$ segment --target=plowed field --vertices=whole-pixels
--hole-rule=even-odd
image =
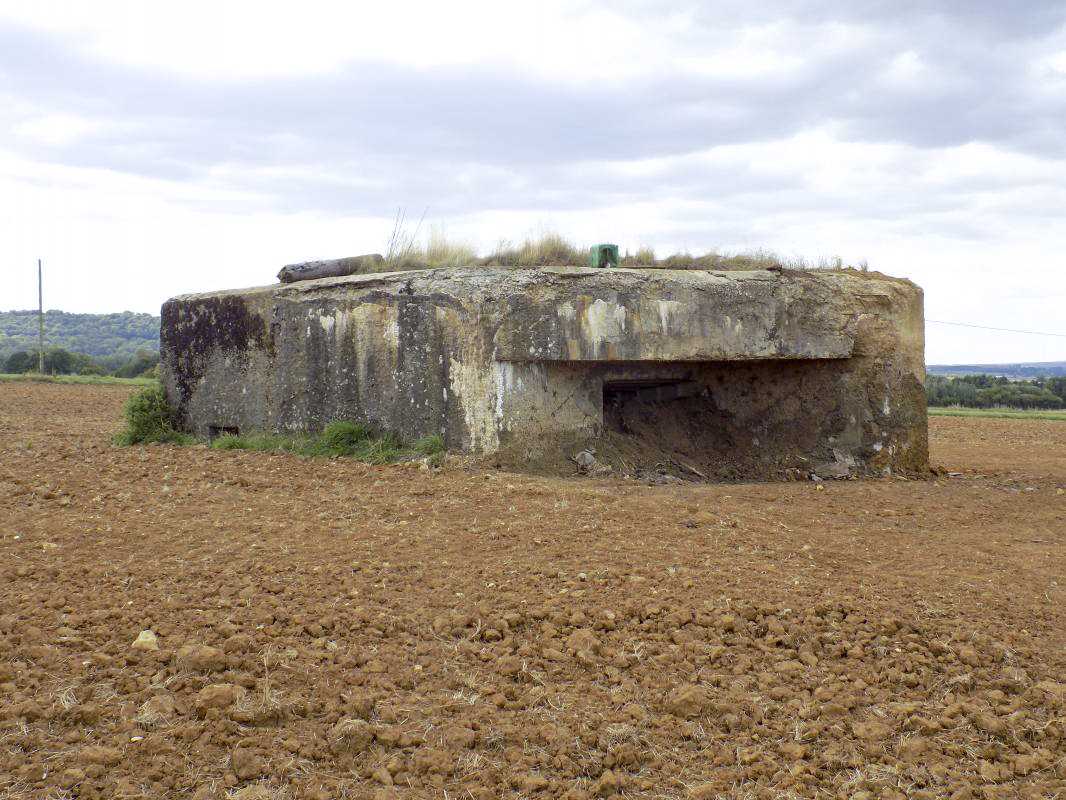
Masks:
[[[618,479],[551,479],[446,466],[441,470],[172,446],[110,447],[127,390],[102,387],[0,384],[0,798],[490,798],[494,797],[829,798],[1066,798],[1066,423],[1034,420],[930,419],[936,479],[656,486]]]

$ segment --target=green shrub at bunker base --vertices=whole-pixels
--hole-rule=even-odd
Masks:
[[[186,443],[192,441],[192,437],[174,430],[169,423],[170,407],[162,387],[157,386],[149,386],[130,396],[127,401],[124,413],[127,428],[114,437],[113,443],[127,445],[152,442]]]

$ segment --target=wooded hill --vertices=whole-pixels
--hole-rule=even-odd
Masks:
[[[84,353],[98,358],[102,357],[131,358],[141,352],[158,353],[160,317],[145,313],[123,312],[107,314],[81,314],[50,310],[44,313],[44,345],[46,350],[60,348],[75,353]],[[37,310],[0,312],[0,362],[16,352],[23,351],[36,354],[38,347],[38,327]]]

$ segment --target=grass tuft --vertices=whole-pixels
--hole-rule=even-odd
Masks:
[[[412,451],[425,457],[429,465],[436,468],[442,466],[444,462],[446,453],[445,443],[443,437],[439,435],[429,435],[421,438],[412,443],[410,447]]]
[[[420,438],[411,444],[411,450],[422,455],[433,455],[444,452],[445,448],[445,443],[443,437],[439,435],[429,435]]]
[[[801,262],[790,262],[769,251],[758,250],[753,252],[730,255],[723,255],[713,251],[702,256],[694,256],[687,254],[674,254],[659,262],[653,265],[669,269],[702,270],[757,270],[773,268],[781,269],[790,268],[801,269],[806,268],[806,264]]]
[[[384,464],[396,462],[404,455],[403,445],[399,437],[391,433],[385,433],[367,441],[365,446],[345,455],[373,464]]]
[[[316,441],[316,446],[320,449],[319,455],[330,456],[348,456],[361,451],[375,436],[375,431],[371,426],[363,422],[345,421],[336,421],[327,425]]]
[[[588,252],[575,246],[558,234],[548,232],[537,239],[527,238],[519,248],[506,243],[500,243],[494,253],[479,262],[481,266],[525,267],[540,266],[588,266]]]
[[[408,229],[406,221],[406,213],[404,209],[398,209],[393,228],[387,243],[384,270],[389,271],[416,268],[408,265],[416,260],[418,245],[419,232],[426,213],[424,212],[413,232]]]
[[[336,421],[331,423],[318,435],[310,437],[268,433],[243,436],[227,434],[219,437],[211,445],[214,449],[277,452],[293,452],[310,457],[331,458],[352,458],[372,464],[385,464],[412,458],[416,455],[430,455],[436,462],[434,467],[443,462],[443,440],[438,437],[424,437],[407,448],[399,436],[391,432],[380,432],[364,422],[352,421]],[[438,442],[433,444],[426,443],[434,438]]]
[[[214,449],[227,450],[244,450],[265,452],[280,451],[294,451],[299,449],[300,441],[298,437],[267,433],[244,436],[225,434],[214,440],[211,445]]]
[[[226,450],[241,450],[252,449],[247,437],[243,437],[233,434],[223,434],[210,443],[213,449]]]
[[[419,237],[425,214],[419,221],[413,232],[407,229],[405,212],[401,209],[397,213],[393,230],[387,243],[384,264],[380,267],[384,271],[402,271],[433,268],[471,266],[478,263],[478,258],[475,248],[467,243],[449,241],[442,227],[432,227],[424,245]]]
[[[653,267],[657,264],[653,248],[646,246],[642,246],[632,255],[627,252],[620,258],[619,266],[626,268],[648,268]]]
[[[474,265],[478,263],[478,256],[475,248],[470,243],[449,241],[442,228],[433,228],[430,232],[427,244],[422,254],[427,264],[434,267],[458,267]]]
[[[366,423],[350,421],[336,421],[328,425],[322,433],[307,442],[302,449],[305,454],[320,457],[349,457],[375,464],[390,463],[399,459],[402,454],[403,447],[399,437],[390,432],[379,433]]]

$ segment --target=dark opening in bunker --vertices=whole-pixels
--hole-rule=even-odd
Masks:
[[[235,426],[209,425],[208,428],[208,438],[210,442],[221,436],[229,435],[234,436],[239,436],[239,428]]]
[[[755,477],[786,477],[835,460],[834,449],[852,433],[847,432],[848,418],[839,411],[839,378],[848,365],[844,359],[794,360],[670,363],[611,365],[601,377],[603,426],[598,458],[605,459],[614,452],[620,464],[639,465],[649,472],[661,468],[726,480]],[[858,406],[856,417],[864,411]]]
[[[605,429],[624,434],[634,434],[634,415],[641,416],[642,406],[667,403],[699,395],[702,389],[696,382],[686,377],[671,378],[652,377],[648,378],[633,378],[603,381],[603,421]]]

